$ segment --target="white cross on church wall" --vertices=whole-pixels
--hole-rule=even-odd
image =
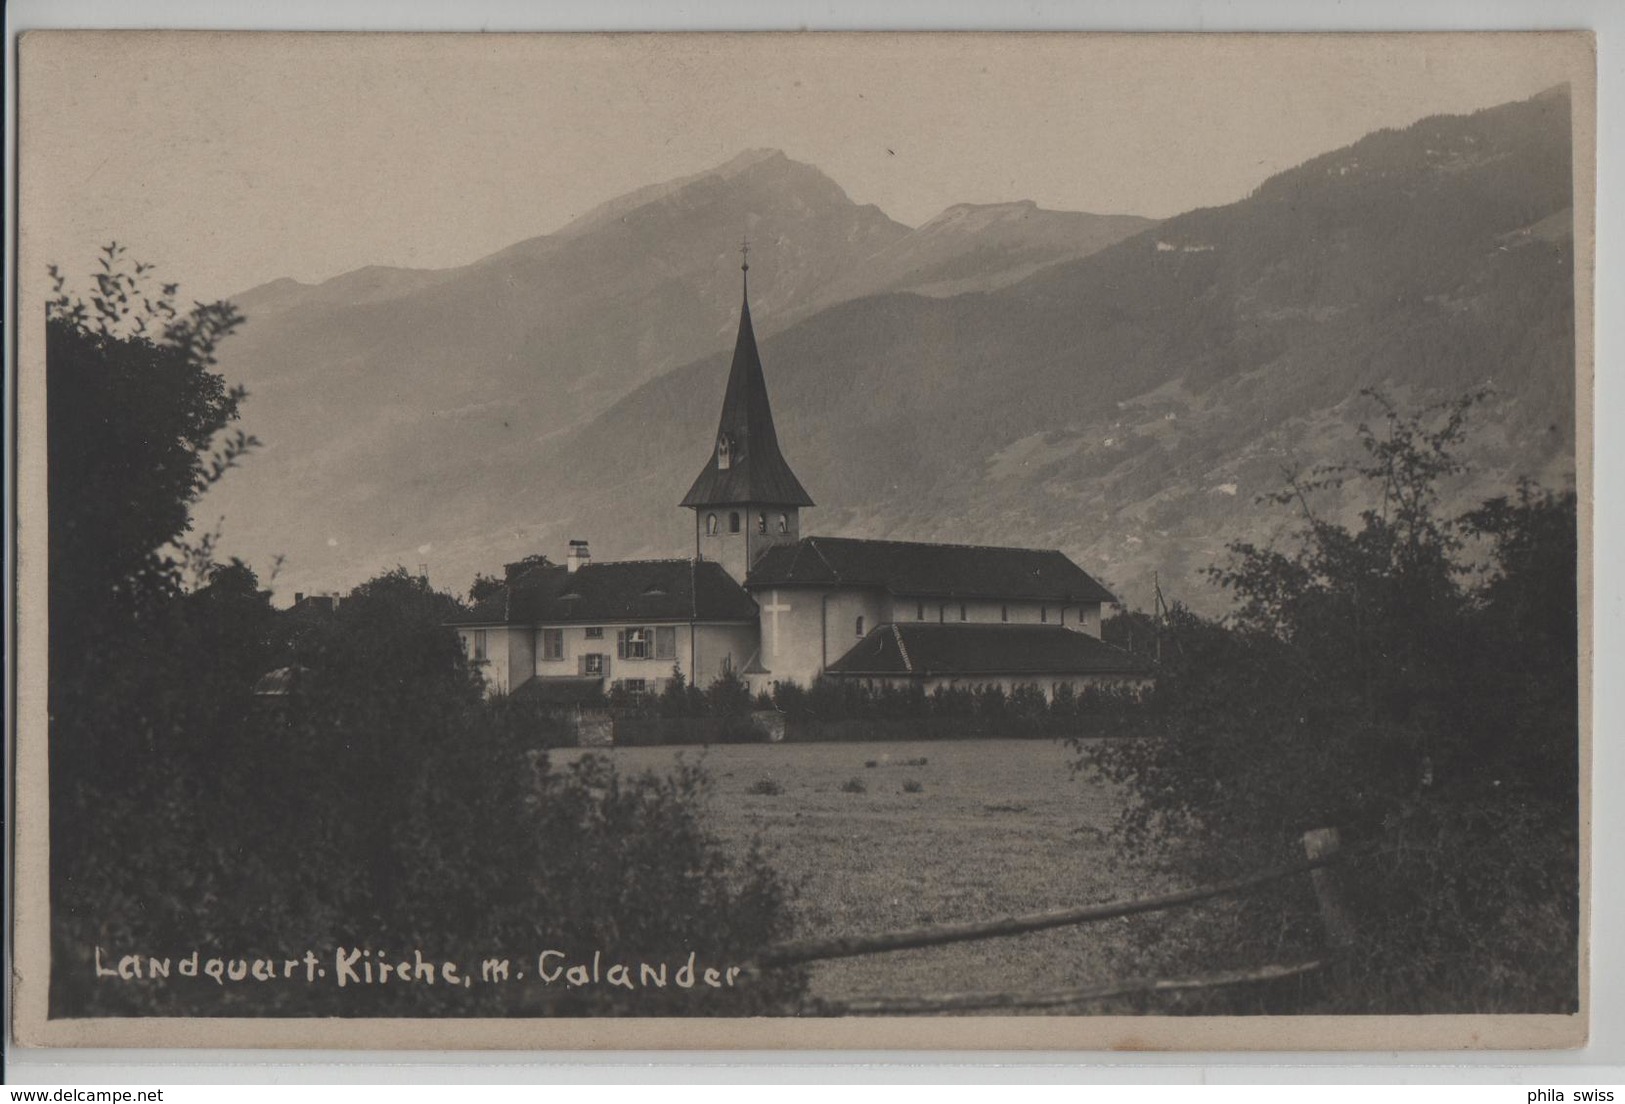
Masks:
[[[776,590],[771,593],[771,604],[762,607],[762,611],[770,617],[769,632],[769,639],[766,651],[769,657],[776,657],[778,630],[778,614],[791,612],[791,605],[780,603],[779,592]]]

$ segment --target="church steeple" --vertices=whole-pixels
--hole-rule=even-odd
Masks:
[[[747,258],[741,266],[744,284],[738,332],[713,453],[681,503],[685,507],[742,504],[759,504],[809,507],[814,504],[789,467],[780,450],[751,319],[748,296],[748,244],[740,250]]]
[[[741,581],[760,552],[773,545],[799,540],[799,509],[814,504],[780,452],[751,319],[748,294],[748,242],[741,245],[742,297],[739,327],[718,428],[710,456],[680,505],[696,510],[696,557],[720,562]]]

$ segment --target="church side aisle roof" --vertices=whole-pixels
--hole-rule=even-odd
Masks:
[[[756,603],[718,563],[677,559],[588,563],[573,573],[561,565],[540,566],[509,582],[467,612],[450,619],[450,623],[466,625],[580,623],[627,621],[756,621],[758,614]]]
[[[1108,590],[1058,550],[1049,550],[871,540],[815,536],[765,551],[745,580],[746,587],[821,585],[880,587],[895,595],[922,598],[1046,600],[1061,602],[1116,602]]]
[[[717,434],[710,457],[680,505],[690,507],[744,503],[806,507],[814,504],[780,452],[746,296],[742,303],[739,328]],[[717,441],[728,439],[731,459],[723,467]]]
[[[830,674],[874,676],[899,675],[926,676],[1061,675],[1150,673],[1149,660],[1104,642],[1086,633],[1058,626],[905,622],[879,625],[827,669]]]

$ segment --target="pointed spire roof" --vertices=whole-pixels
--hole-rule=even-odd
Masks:
[[[748,298],[748,261],[741,266],[745,276],[740,322],[717,435],[712,444],[711,456],[680,505],[698,507],[749,503],[788,506],[810,506],[814,504],[791,470],[780,451],[751,320]]]

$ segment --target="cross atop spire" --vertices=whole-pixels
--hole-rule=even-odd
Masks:
[[[749,245],[748,240],[748,235],[742,238],[740,251],[742,258],[742,263],[741,267],[742,271],[748,272],[749,267],[748,262]]]

